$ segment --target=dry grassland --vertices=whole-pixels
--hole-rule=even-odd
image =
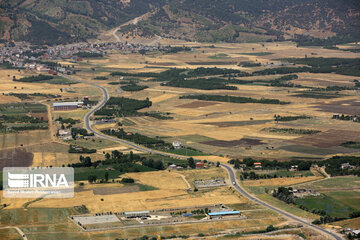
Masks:
[[[219,188],[212,191],[204,192],[200,191],[195,194],[190,194],[183,190],[171,189],[140,192],[134,192],[121,194],[105,195],[94,195],[92,191],[76,192],[73,199],[44,199],[32,204],[32,207],[54,207],[56,208],[71,207],[75,205],[80,205],[85,204],[91,212],[124,211],[132,211],[150,209],[159,209],[177,207],[190,207],[196,205],[198,206],[212,204],[217,204],[221,203],[225,204],[244,203],[248,201],[244,198],[239,198],[227,189],[223,188]],[[105,201],[101,201],[102,198]]]
[[[118,125],[115,123],[110,123],[108,124],[101,124],[93,125],[95,129],[99,130],[100,131],[105,129],[114,128]]]
[[[353,79],[360,79],[360,77],[333,74],[319,73],[298,73],[299,78],[295,80],[292,80],[291,82],[302,85],[306,86],[315,87],[339,86],[353,87],[354,85]]]
[[[43,199],[32,204],[31,207],[39,207],[62,208],[85,204],[91,212],[117,211],[126,211],[150,209],[157,209],[177,207],[188,207],[222,203],[227,204],[246,203],[247,201],[244,197],[239,197],[226,187],[189,193],[186,191],[187,186],[182,177],[175,173],[164,171],[141,173],[127,173],[125,176],[134,178],[140,183],[157,187],[159,190],[140,192],[134,192],[123,194],[101,195],[96,195],[91,191],[86,191],[76,192],[74,198],[70,199]],[[224,178],[224,170],[219,168],[208,170],[198,170],[182,171],[181,174],[185,175],[188,181],[191,182],[196,179]],[[12,207],[19,207],[27,201],[20,199],[7,199],[6,201],[12,203]],[[94,187],[114,187],[116,185],[99,184],[88,186],[88,182],[84,187],[91,189]],[[117,187],[124,186],[117,183]]]
[[[121,230],[112,230],[104,232],[99,232],[89,233],[91,239],[98,240],[103,239],[107,237],[116,238],[129,238],[131,239],[140,237],[144,235],[151,236],[158,236],[160,232],[162,235],[166,236],[177,235],[184,235],[185,232],[187,236],[188,235],[196,235],[200,233],[203,233],[207,235],[214,235],[222,231],[242,231],[246,232],[250,230],[261,230],[265,228],[271,224],[278,224],[284,222],[284,220],[280,218],[276,217],[264,218],[262,219],[258,217],[255,219],[231,220],[218,222],[217,221],[205,223],[197,223],[177,225],[165,226],[158,226],[127,229]],[[208,236],[206,239],[210,239]]]
[[[151,172],[131,173],[127,173],[122,177],[129,177],[134,179],[141,184],[150,185],[160,189],[175,189],[182,190],[187,189],[187,185],[183,178],[174,172],[161,171],[159,172]]]
[[[210,161],[215,162],[226,163],[230,160],[231,160],[230,158],[217,156],[197,156],[196,159],[198,159]]]
[[[254,187],[257,186],[288,186],[296,184],[303,183],[320,179],[324,178],[322,177],[310,176],[308,177],[303,177],[283,178],[277,178],[267,179],[253,180],[249,180],[243,181],[244,186]]]
[[[349,219],[341,221],[336,222],[330,225],[337,227],[346,228],[359,229],[360,227],[360,218],[355,218],[353,219]]]
[[[193,182],[196,180],[200,180],[219,179],[227,179],[228,176],[226,172],[223,168],[217,167],[213,167],[215,168],[205,169],[197,169],[182,171],[178,172],[185,176],[188,182],[193,185]]]

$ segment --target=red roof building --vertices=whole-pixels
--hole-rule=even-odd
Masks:
[[[262,163],[260,162],[255,162],[254,165],[255,168],[261,168],[262,167]]]
[[[200,161],[202,162],[197,162],[196,164],[196,168],[200,168],[198,169],[203,168],[205,167],[205,166],[204,162]]]

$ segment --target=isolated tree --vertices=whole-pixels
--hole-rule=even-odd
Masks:
[[[220,166],[220,162],[218,161],[216,165],[216,167],[219,167]]]
[[[266,233],[267,232],[275,231],[276,230],[274,226],[273,225],[269,225],[266,229]]]
[[[195,167],[196,169],[196,165],[194,160],[191,156],[188,160],[188,163],[189,167],[194,169]]]
[[[240,167],[240,162],[237,158],[234,162],[234,167],[235,169],[239,169]]]
[[[105,181],[107,182],[109,178],[109,173],[107,172],[105,172]]]
[[[97,178],[95,175],[89,175],[88,177],[88,181],[89,183],[93,183],[96,182]]]

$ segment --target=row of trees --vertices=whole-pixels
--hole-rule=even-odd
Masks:
[[[303,129],[285,128],[265,128],[264,130],[271,132],[280,133],[298,134],[315,134],[320,132],[322,131],[317,130],[307,129]]]
[[[230,90],[236,90],[239,89],[235,86],[228,86],[226,82],[225,83],[223,79],[215,78],[208,78],[210,79],[204,78],[192,79],[188,80],[182,79],[178,79],[172,80],[166,83],[162,84],[163,85],[175,87],[186,88],[198,89],[207,90],[221,89]]]
[[[312,161],[294,160],[284,162],[280,162],[276,160],[269,160],[265,159],[259,160],[255,160],[251,158],[244,158],[242,162],[245,166],[249,168],[253,167],[255,162],[260,162],[262,165],[262,169],[287,169],[291,168],[291,166],[297,165],[299,171],[304,171],[309,170],[311,166],[313,163]],[[241,163],[239,159],[233,159],[229,161],[229,163],[234,165],[235,168],[240,168]]]
[[[242,163],[245,167],[252,168],[255,162],[260,162],[262,165],[262,169],[288,169],[292,166],[297,165],[299,171],[309,170],[312,165],[325,166],[326,172],[332,176],[351,175],[355,175],[360,176],[360,157],[356,156],[335,156],[324,160],[317,161],[311,160],[306,161],[302,160],[293,160],[284,162],[280,162],[276,160],[269,160],[265,159],[259,160],[255,160],[251,158],[247,158],[243,159]],[[240,168],[241,164],[240,159],[233,159],[228,162],[234,165],[235,168]],[[355,167],[351,169],[344,169],[340,166],[344,163],[348,163]]]
[[[14,78],[13,81],[24,82],[40,82],[50,80],[54,78],[54,77],[49,75],[45,75],[39,74],[41,75],[35,76],[24,77],[19,79]]]
[[[301,119],[309,119],[312,117],[304,115],[294,116],[286,116],[274,115],[274,120],[277,122],[282,122],[293,121]]]
[[[245,97],[239,97],[231,96],[225,95],[227,96],[219,95],[212,95],[203,94],[199,95],[189,95],[181,96],[180,99],[195,99],[209,101],[229,102],[236,103],[252,103],[271,104],[281,104],[279,105],[289,104],[289,102],[284,102],[277,99],[267,99],[265,98],[257,99]]]
[[[129,133],[125,132],[125,130],[121,128],[120,127],[117,131],[113,130],[103,130],[102,133],[112,136],[114,136],[118,138],[127,140],[133,142],[137,144],[144,145],[148,147],[158,147],[167,145],[163,140],[149,137],[138,133]]]
[[[144,89],[148,88],[148,86],[138,85],[134,83],[124,86],[121,87],[122,90],[132,92],[144,90]]]
[[[95,115],[116,116],[133,116],[140,115],[142,114],[136,111],[138,110],[152,106],[152,102],[147,98],[145,100],[141,100],[133,99],[122,97],[111,97],[107,103],[99,110],[95,112]]]

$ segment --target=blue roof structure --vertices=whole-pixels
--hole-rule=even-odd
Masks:
[[[218,212],[208,213],[209,216],[216,216],[227,215],[240,214],[240,212],[238,211],[227,211],[225,212]]]
[[[184,217],[189,217],[194,215],[191,213],[186,213],[188,214],[183,214]]]

